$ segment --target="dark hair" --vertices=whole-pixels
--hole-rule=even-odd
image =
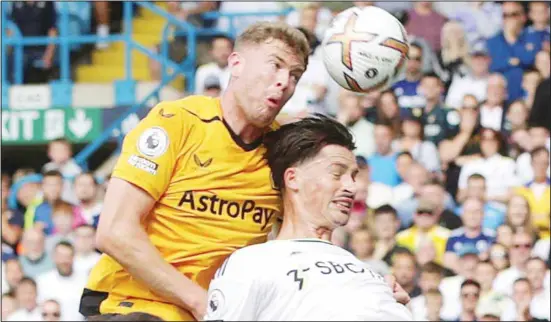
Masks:
[[[434,72],[426,72],[428,73],[424,73],[421,80],[425,79],[426,78],[436,78],[441,85],[442,85],[442,81],[439,75]]]
[[[373,213],[373,216],[376,217],[383,214],[391,214],[396,220],[398,217],[397,212],[395,208],[388,204],[385,204],[375,209]]]
[[[468,181],[471,180],[479,179],[486,180],[484,176],[483,175],[478,173],[475,173],[473,174],[468,177]]]
[[[66,247],[70,249],[74,252],[74,247],[70,242],[63,240],[61,241],[60,241],[56,244],[54,249],[57,250],[57,248],[62,247]]]
[[[545,146],[539,146],[535,148],[530,152],[530,155],[532,159],[538,154],[543,152],[544,153],[548,155],[549,155],[549,152]]]
[[[461,287],[462,290],[465,286],[472,285],[476,287],[477,287],[480,291],[481,287],[480,283],[479,283],[473,279],[466,279],[466,280],[462,282]]]
[[[417,269],[417,265],[418,266],[416,259],[415,254],[408,249],[406,248],[398,248],[393,254],[391,258],[391,264],[393,265],[395,262],[396,258],[403,255],[409,257],[409,258],[414,264]]]
[[[105,314],[93,316],[88,318],[87,321],[165,321],[157,316],[148,313],[142,312],[134,312],[127,314]]]
[[[44,171],[43,176],[44,178],[49,177],[59,177],[59,178],[63,179],[63,176],[61,172],[57,170],[50,170],[45,172]]]
[[[441,276],[445,275],[444,274],[444,268],[440,265],[432,261],[425,264],[421,267],[421,273],[429,273],[429,274],[433,273],[438,274]]]
[[[274,188],[281,189],[285,188],[284,183],[283,175],[286,169],[316,156],[323,147],[334,144],[339,145],[351,150],[355,150],[355,145],[353,136],[345,126],[335,120],[320,114],[316,114],[313,116],[304,118],[296,122],[286,124],[274,131],[267,133],[264,139],[266,150],[265,156],[271,169]]]
[[[36,290],[37,286],[37,284],[35,280],[33,278],[26,276],[24,276],[19,282],[17,285],[17,287],[24,283],[26,284],[30,284],[34,286]]]
[[[402,156],[407,156],[412,159],[413,159],[413,158],[412,154],[408,151],[402,151],[397,154],[396,159],[397,159]]]

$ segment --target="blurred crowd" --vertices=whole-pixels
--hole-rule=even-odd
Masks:
[[[548,2],[378,2],[353,2],[358,6],[378,5],[396,15],[407,29],[411,45],[404,73],[389,90],[361,95],[344,90],[333,81],[324,68],[319,46],[332,17],[340,11],[323,3],[287,3],[297,8],[285,17],[246,17],[234,25],[237,32],[259,19],[282,19],[299,28],[308,38],[313,48],[307,69],[297,86],[295,94],[283,109],[284,116],[299,117],[315,112],[330,114],[349,127],[356,137],[361,189],[357,196],[350,222],[333,234],[333,242],[349,250],[381,274],[393,273],[412,298],[409,305],[416,321],[509,321],[550,320],[550,123],[550,10]],[[41,169],[21,169],[2,176],[2,320],[79,320],[78,301],[88,273],[100,255],[95,251],[94,236],[106,182],[100,182],[92,173],[84,172],[73,161],[71,143],[59,138],[48,145],[48,157],[52,160]],[[233,49],[233,39],[225,33],[203,40],[201,63],[196,72],[196,93],[217,97],[229,81],[227,59]],[[203,19],[201,13],[216,10],[224,12],[280,10],[279,2],[203,2],[169,3],[172,14],[203,28],[228,28],[227,20]],[[42,183],[24,183],[17,192],[18,207],[7,207],[6,199],[11,188],[24,176],[35,172],[44,174]],[[185,40],[175,39],[170,50],[177,52]],[[159,67],[151,64],[153,74]]]

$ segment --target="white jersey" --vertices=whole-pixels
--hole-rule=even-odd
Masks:
[[[383,320],[402,321],[412,321],[412,316],[408,309],[394,299],[392,291],[382,276],[375,273],[348,251],[332,244],[318,239],[296,239],[294,240],[276,240],[257,245],[246,247],[235,252],[220,267],[210,285],[205,320],[221,320],[225,321],[240,320],[258,321],[311,320],[340,320],[379,321]]]

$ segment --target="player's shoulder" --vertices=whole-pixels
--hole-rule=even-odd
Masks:
[[[204,123],[208,123],[217,120],[221,120],[221,112],[218,99],[205,96],[193,95],[182,99],[171,101],[164,101],[159,103],[150,111],[149,115],[159,116],[165,119],[184,120],[188,122],[201,121]]]

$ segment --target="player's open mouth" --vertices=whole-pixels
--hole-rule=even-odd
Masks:
[[[353,202],[353,200],[348,198],[341,198],[343,199],[338,199],[333,201],[333,202],[341,212],[348,214],[350,213],[352,208]]]
[[[273,108],[279,107],[280,105],[280,99],[274,98],[268,98],[267,101],[269,106]]]

